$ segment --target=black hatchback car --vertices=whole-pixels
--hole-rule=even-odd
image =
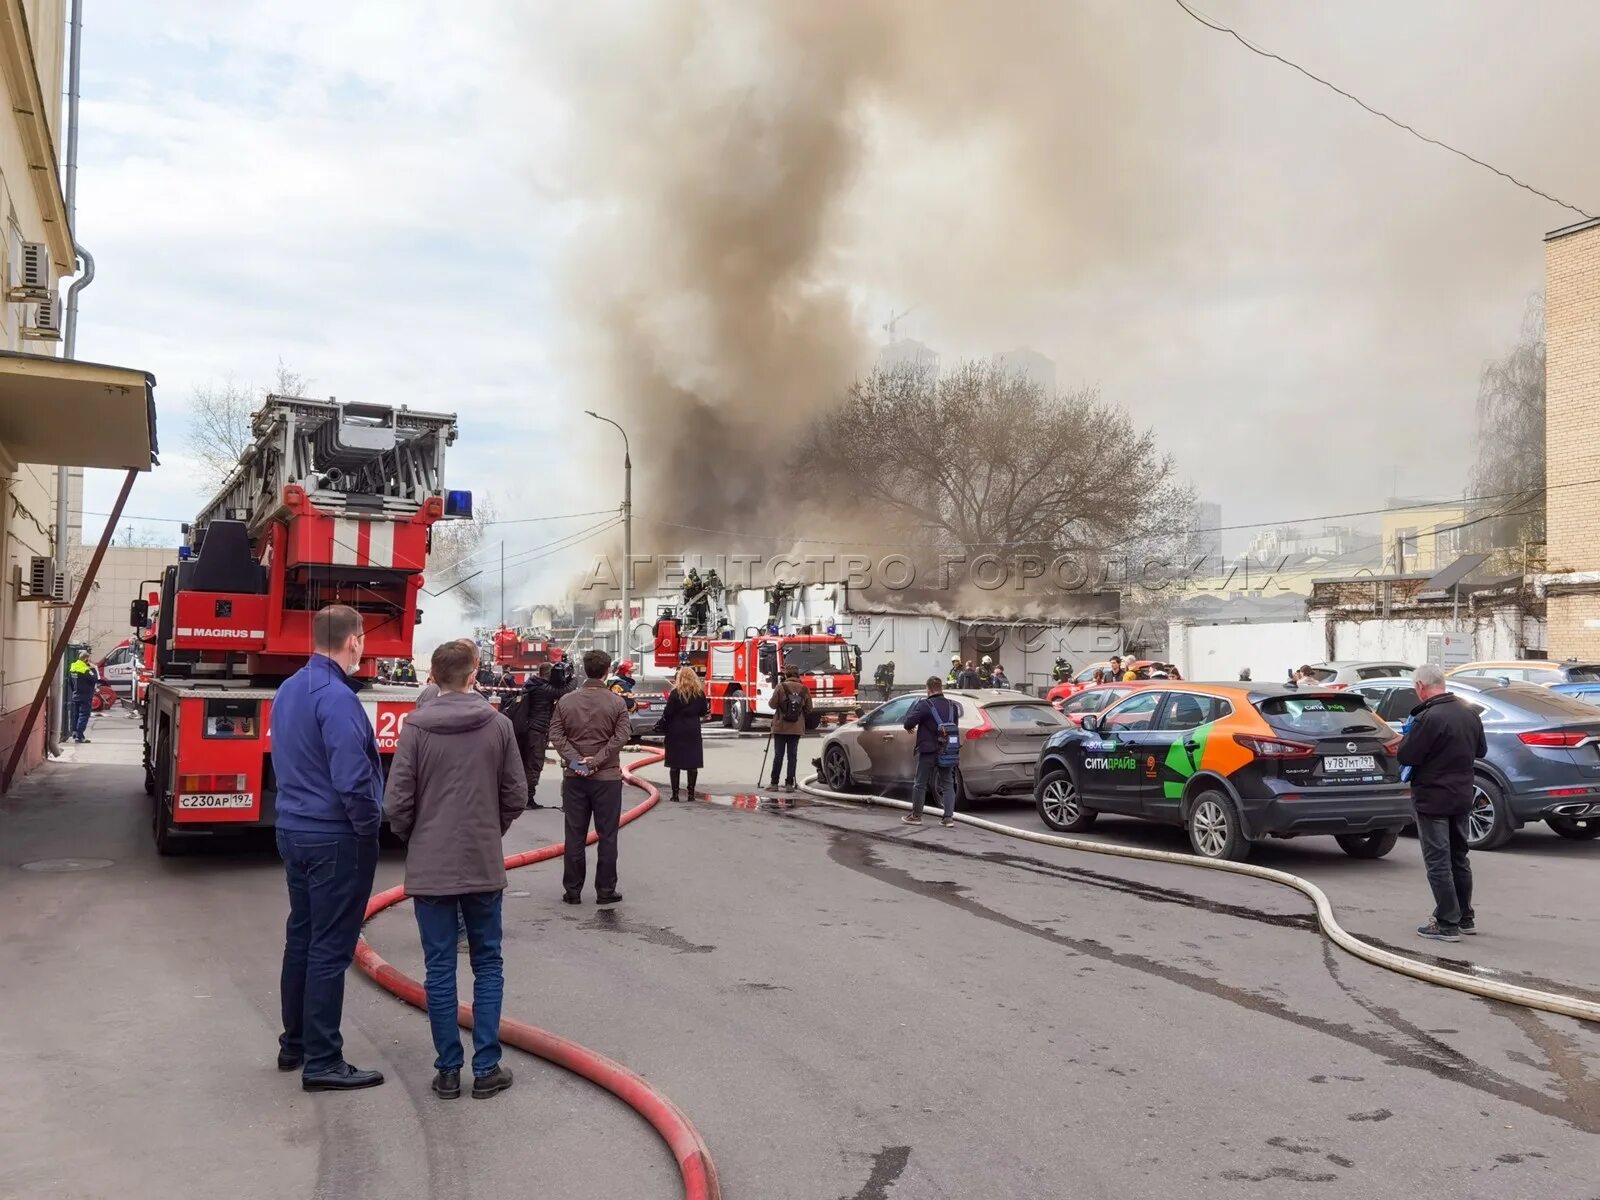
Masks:
[[[1477,764],[1468,846],[1476,850],[1496,850],[1526,823],[1543,820],[1557,835],[1578,841],[1600,838],[1600,708],[1538,684],[1452,676],[1446,679],[1446,688],[1476,709],[1483,724],[1489,753]],[[1349,690],[1364,695],[1380,716],[1398,729],[1419,702],[1411,679],[1394,678],[1362,681]]]
[[[1195,852],[1204,857],[1243,860],[1255,840],[1329,833],[1353,857],[1374,858],[1387,854],[1411,817],[1409,788],[1399,780],[1398,736],[1369,709],[1366,698],[1345,690],[1311,690],[1246,683],[1217,684],[1152,681],[1100,713],[1084,715],[1081,725],[1051,735],[1039,756],[1034,799],[1046,825],[1064,833],[1086,829],[1102,811],[1185,826]]]

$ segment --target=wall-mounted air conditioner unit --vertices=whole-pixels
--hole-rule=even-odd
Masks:
[[[31,556],[27,590],[18,598],[29,601],[52,601],[64,603],[67,597],[67,579],[65,571],[58,571],[54,558],[49,556]]]
[[[8,297],[12,302],[49,300],[51,293],[51,269],[49,252],[45,243],[24,241],[14,247],[8,284]]]
[[[59,294],[55,289],[51,289],[49,296],[27,307],[24,325],[21,333],[24,338],[43,340],[61,340],[62,307]]]

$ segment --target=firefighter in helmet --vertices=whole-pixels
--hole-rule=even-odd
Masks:
[[[874,682],[879,691],[881,701],[887,702],[889,698],[893,687],[895,671],[895,663],[891,659],[877,666],[875,671]]]
[[[981,660],[978,670],[979,685],[986,688],[993,686],[993,678],[994,666],[992,656],[984,655]]]
[[[1066,682],[1071,677],[1071,664],[1064,657],[1056,657],[1052,671],[1052,681],[1056,683]]]
[[[607,687],[623,698],[628,712],[633,712],[637,704],[632,695],[635,685],[633,662],[625,657],[617,664],[614,675],[608,680]]]
[[[951,665],[945,681],[948,686],[957,686],[963,665],[961,655],[957,653],[951,656]]]
[[[696,633],[701,634],[706,633],[708,622],[708,599],[706,583],[702,581],[695,568],[691,568],[682,586],[684,604],[690,628]]]

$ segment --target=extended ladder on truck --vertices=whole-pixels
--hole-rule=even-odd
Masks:
[[[311,653],[312,618],[327,604],[347,604],[363,615],[366,655],[356,678],[371,681],[379,658],[410,658],[433,523],[446,517],[471,516],[471,493],[443,490],[445,452],[456,436],[455,416],[391,406],[269,396],[252,419],[253,440],[220,490],[187,530],[191,550],[165,572],[154,614],[154,663],[143,710],[146,787],[152,798],[152,829],[159,851],[169,853],[180,838],[274,824],[276,791],[270,760],[271,705],[279,684],[304,664]],[[418,686],[366,684],[360,695],[384,756],[393,755],[404,720],[414,707]]]

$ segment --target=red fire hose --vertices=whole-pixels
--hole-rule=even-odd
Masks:
[[[511,1018],[502,1018],[500,1040],[562,1067],[606,1089],[640,1114],[661,1135],[677,1162],[683,1180],[685,1200],[721,1200],[720,1186],[706,1143],[685,1114],[673,1102],[632,1071],[605,1056],[552,1033]],[[356,965],[380,986],[413,1007],[426,1010],[424,987],[382,960],[362,936],[355,952]],[[662,760],[664,753],[658,750],[625,766],[622,773],[628,783],[647,792],[647,799],[621,816],[622,826],[634,821],[659,802],[659,792],[653,785],[637,777],[632,771]],[[505,865],[508,870],[563,856],[564,845],[558,843],[506,857]],[[406,898],[403,885],[373,895],[366,909],[366,920]],[[473,1027],[470,1006],[458,1007],[458,1023],[464,1030]],[[585,844],[593,844],[598,836],[591,832]]]

